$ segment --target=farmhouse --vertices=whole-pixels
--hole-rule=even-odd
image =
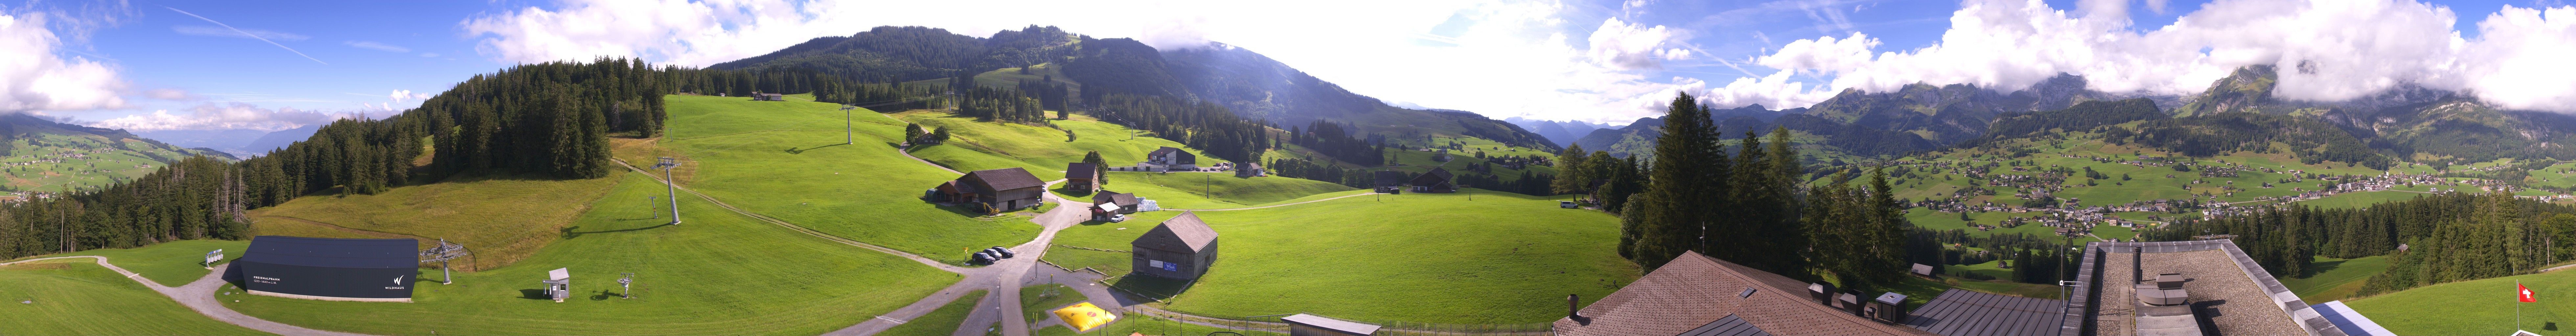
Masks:
[[[1098,165],[1090,163],[1077,162],[1069,164],[1065,172],[1067,181],[1065,188],[1078,194],[1092,192],[1100,188],[1100,177],[1104,174]]]
[[[1373,183],[1376,193],[1400,194],[1403,190],[1402,184],[1408,180],[1405,172],[1390,170],[1373,171]]]
[[[1195,155],[1181,149],[1172,147],[1162,147],[1148,154],[1148,164],[1163,166],[1167,170],[1191,170],[1196,169],[1197,159]]]
[[[1131,267],[1138,273],[1183,280],[1194,279],[1204,274],[1217,257],[1218,234],[1209,227],[1193,212],[1185,212],[1180,215],[1165,221],[1131,242],[1133,257]]]
[[[937,201],[962,204],[974,204],[988,207],[996,212],[1011,211],[1040,205],[1045,183],[1022,168],[1004,168],[969,172],[955,180],[944,182],[935,189]]]
[[[1112,215],[1131,214],[1137,212],[1140,201],[1133,193],[1119,193],[1103,190],[1093,196],[1091,204],[1091,212],[1094,220],[1108,220]]]
[[[411,302],[413,277],[419,266],[418,242],[414,239],[344,239],[279,236],[256,236],[243,256],[232,264],[228,277],[233,277],[248,293],[289,298],[348,301]]]
[[[1235,175],[1238,177],[1252,177],[1267,176],[1266,171],[1257,163],[1246,162],[1238,164],[1235,168]]]
[[[1454,175],[1444,168],[1435,167],[1411,180],[1412,191],[1432,193],[1454,193],[1458,187],[1454,184]]]

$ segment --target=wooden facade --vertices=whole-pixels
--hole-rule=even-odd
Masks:
[[[940,201],[959,204],[987,206],[996,211],[1011,211],[1039,206],[1043,203],[1044,183],[1022,168],[1006,168],[970,172],[953,181],[944,182],[936,188]]]
[[[1065,172],[1067,181],[1065,188],[1078,194],[1095,192],[1100,186],[1100,178],[1104,173],[1099,165],[1088,163],[1076,162],[1069,164]]]
[[[1216,260],[1218,253],[1217,234],[1192,212],[1185,212],[1179,216],[1163,222],[1135,240],[1131,244],[1132,257],[1131,268],[1137,273],[1184,280],[1195,279],[1204,274]]]

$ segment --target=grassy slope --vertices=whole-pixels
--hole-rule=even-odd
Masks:
[[[984,290],[974,290],[952,302],[924,315],[880,333],[878,335],[901,336],[918,336],[951,335],[968,316],[974,306],[988,293]]]
[[[972,118],[954,115],[944,111],[917,110],[890,115],[907,122],[919,123],[930,129],[948,129],[953,136],[947,144],[916,149],[914,155],[960,170],[975,170],[1017,167],[1024,167],[1042,179],[1051,180],[1062,178],[1066,163],[1081,161],[1087,152],[1096,151],[1102,154],[1104,162],[1114,166],[1126,165],[1145,161],[1147,153],[1164,146],[1182,148],[1200,157],[1200,165],[1207,166],[1223,161],[1178,143],[1118,125],[1098,121],[1087,116],[1076,116],[1068,120],[1049,120],[1056,128],[1013,123],[977,122]],[[1075,131],[1074,141],[1066,141],[1065,129]]]
[[[2353,309],[2393,332],[2402,335],[2507,335],[2518,329],[2538,332],[2544,335],[2565,335],[2576,314],[2576,271],[2546,273],[2446,283],[2345,301]],[[2516,303],[2514,289],[2517,282],[2530,288],[2536,296],[2536,303]],[[2516,329],[2517,304],[2523,325]],[[2545,330],[2554,323],[2558,330]]]
[[[2399,191],[2372,191],[2370,192],[2357,192],[2340,194],[2318,199],[2296,202],[2298,204],[2329,208],[2364,208],[2374,204],[2412,199],[2419,196],[2429,195],[2422,193]]]
[[[215,264],[220,265],[239,258],[246,252],[248,241],[206,240],[181,240],[161,243],[147,246],[127,249],[98,249],[69,253],[21,258],[25,259],[46,257],[91,255],[107,257],[111,263],[165,286],[181,286],[203,277],[211,271],[200,266],[206,252],[221,248],[225,253],[225,259]]]
[[[2319,303],[2347,298],[2355,294],[2369,277],[2379,274],[2390,266],[2385,256],[2370,256],[2360,258],[2346,259],[2320,258],[2310,266],[2324,271],[2305,278],[2280,278],[2282,284],[2308,302]]]
[[[816,334],[854,324],[912,302],[961,278],[899,257],[843,245],[737,215],[692,198],[681,201],[683,212],[693,214],[683,226],[667,226],[652,216],[662,210],[646,197],[662,195],[662,186],[638,173],[618,175],[616,188],[570,226],[563,239],[517,264],[481,272],[459,273],[455,285],[416,282],[415,303],[334,302],[255,296],[231,296],[242,301],[224,303],[232,309],[267,320],[319,329],[379,334],[422,334],[433,330],[449,334],[731,334],[735,333]],[[562,303],[533,298],[545,271],[568,267],[574,278],[574,298]],[[621,272],[637,272],[636,299],[619,299],[615,281]],[[435,270],[422,274],[435,279]]]
[[[1107,177],[1111,184],[1104,186],[1105,190],[1136,194],[1156,201],[1158,206],[1170,209],[1210,209],[1235,208],[1283,202],[1321,194],[1344,192],[1358,189],[1322,181],[1272,176],[1244,178],[1228,173],[1178,173],[1110,172]],[[1057,191],[1058,196],[1076,200],[1089,200],[1089,195],[1074,195]]]
[[[157,147],[135,139],[114,139],[94,134],[43,126],[21,124],[14,132],[18,132],[5,145],[7,155],[0,155],[0,182],[13,191],[63,192],[72,188],[103,186],[144,176],[166,165],[159,158],[171,160],[210,153],[193,150]],[[115,148],[121,142],[125,149]]]
[[[961,248],[1012,245],[1035,238],[1039,227],[1018,216],[981,220],[963,214],[963,210],[935,206],[920,199],[922,191],[958,176],[905,157],[891,147],[902,134],[902,122],[865,110],[856,110],[858,142],[845,146],[838,104],[803,102],[756,102],[741,98],[694,96],[667,96],[671,118],[668,136],[659,144],[685,157],[684,166],[698,166],[682,183],[740,208],[842,237],[914,253],[940,260],[964,260]]]
[[[1022,310],[1026,323],[1033,325],[1056,319],[1052,311],[1086,301],[1087,297],[1083,294],[1065,285],[1049,283],[1036,286],[1022,287],[1019,294],[1022,299]],[[1059,294],[1051,297],[1041,297],[1042,292],[1050,289],[1056,290]]]
[[[260,332],[216,321],[199,314],[111,270],[95,264],[88,258],[37,262],[0,267],[0,299],[8,302],[0,302],[0,334],[30,335],[265,335]]]
[[[1214,316],[1250,316],[1300,312],[1363,320],[1398,320],[1435,323],[1536,323],[1558,318],[1563,307],[1552,303],[1569,293],[1595,299],[1638,277],[1639,270],[1610,251],[1617,233],[1616,219],[1600,212],[1556,208],[1554,200],[1472,189],[1456,194],[1412,194],[1342,199],[1311,204],[1264,209],[1199,213],[1221,236],[1220,257],[1208,275],[1169,305],[1170,309]],[[1126,250],[1133,239],[1178,211],[1140,213],[1128,222],[1087,225],[1060,231],[1056,244]],[[1048,252],[1048,259],[1066,267],[1105,266],[1126,267],[1129,259],[1114,253],[1055,248]]]
[[[452,178],[438,183],[400,187],[375,195],[326,195],[304,196],[276,206],[249,211],[258,234],[316,236],[342,238],[420,238],[424,247],[436,244],[432,239],[443,238],[471,249],[477,258],[456,263],[458,269],[486,269],[509,265],[560,239],[562,226],[580,216],[586,205],[606,194],[617,178],[577,180],[519,179],[476,176]],[[313,223],[317,222],[353,229],[391,234],[377,234],[330,229]]]

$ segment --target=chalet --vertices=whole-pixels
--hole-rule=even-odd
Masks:
[[[1392,170],[1381,170],[1373,172],[1373,185],[1376,193],[1399,194],[1403,191],[1402,184],[1408,180],[1407,176],[1404,172]]]
[[[1090,211],[1094,220],[1108,220],[1112,215],[1131,214],[1137,212],[1141,200],[1131,193],[1119,193],[1103,190],[1093,196]]]
[[[1553,334],[1564,336],[1703,335],[1836,335],[1931,336],[1936,334],[1883,321],[1876,316],[1863,316],[1859,307],[1867,297],[1836,291],[1828,285],[1816,285],[1688,251],[1622,288],[1580,309],[1570,309],[1569,315],[1553,322]],[[1901,312],[1896,320],[1904,320]]]
[[[1453,161],[1447,149],[1436,149],[1434,154],[1432,160],[1440,162],[1444,162]]]
[[[1217,257],[1218,235],[1193,212],[1185,212],[1178,216],[1163,222],[1131,242],[1132,259],[1131,268],[1137,273],[1184,280],[1194,279],[1205,273]]]
[[[1196,156],[1179,148],[1169,147],[1162,147],[1148,154],[1148,163],[1153,165],[1164,166],[1166,171],[1173,170],[1191,170],[1196,169]]]
[[[961,204],[971,203],[988,207],[995,212],[1009,211],[1040,206],[1045,183],[1021,168],[1005,168],[969,172],[955,180],[944,182],[934,189],[936,201]]]
[[[753,95],[754,101],[785,101],[783,94],[767,93],[759,93],[755,92]]]
[[[1435,167],[1428,171],[1413,178],[1410,183],[1413,192],[1440,193],[1452,193],[1456,192],[1457,187],[1454,183],[1454,175],[1444,168]]]
[[[1067,181],[1065,188],[1078,194],[1094,192],[1100,187],[1100,178],[1103,174],[1100,165],[1081,162],[1069,163],[1065,172]]]
[[[1267,176],[1267,172],[1259,164],[1247,162],[1238,164],[1234,169],[1236,177],[1252,177]]]

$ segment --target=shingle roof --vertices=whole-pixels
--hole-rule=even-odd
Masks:
[[[976,187],[994,191],[999,191],[1034,187],[1041,188],[1045,187],[1045,182],[1037,178],[1022,168],[1011,168],[980,170],[967,173],[965,177],[973,177],[982,181],[983,185]]]
[[[1195,253],[1205,252],[1205,248],[1213,243],[1219,236],[1192,212],[1185,212],[1179,216],[1166,220],[1135,240],[1130,244],[1139,247]]]
[[[414,239],[346,239],[281,236],[256,236],[239,261],[284,265],[342,268],[415,268],[419,266],[418,241]]]
[[[1731,316],[1767,333],[1777,335],[1935,335],[1924,331],[1875,322],[1814,302],[1805,290],[1804,282],[1690,252],[1686,253],[1625,287],[1579,310],[1582,320],[1563,318],[1555,322],[1556,334],[1570,336],[1607,335],[1676,335],[1692,331]],[[1755,290],[1749,295],[1738,296],[1747,289]]]
[[[1100,173],[1099,166],[1091,163],[1083,162],[1068,163],[1068,167],[1065,173],[1068,178],[1096,178]]]
[[[1093,196],[1093,204],[1115,204],[1121,207],[1132,206],[1136,206],[1139,202],[1132,193],[1117,193],[1104,190],[1100,193]]]
[[[1946,336],[2034,336],[2059,334],[2067,301],[2008,296],[1957,289],[1950,289],[1924,305],[1910,312],[1905,325]]]
[[[1729,315],[1718,320],[1689,331],[1676,335],[1677,336],[1772,336],[1772,335],[1734,315]]]
[[[1352,334],[1367,335],[1372,334],[1382,327],[1375,325],[1302,313],[1282,318],[1281,321],[1312,326]]]

